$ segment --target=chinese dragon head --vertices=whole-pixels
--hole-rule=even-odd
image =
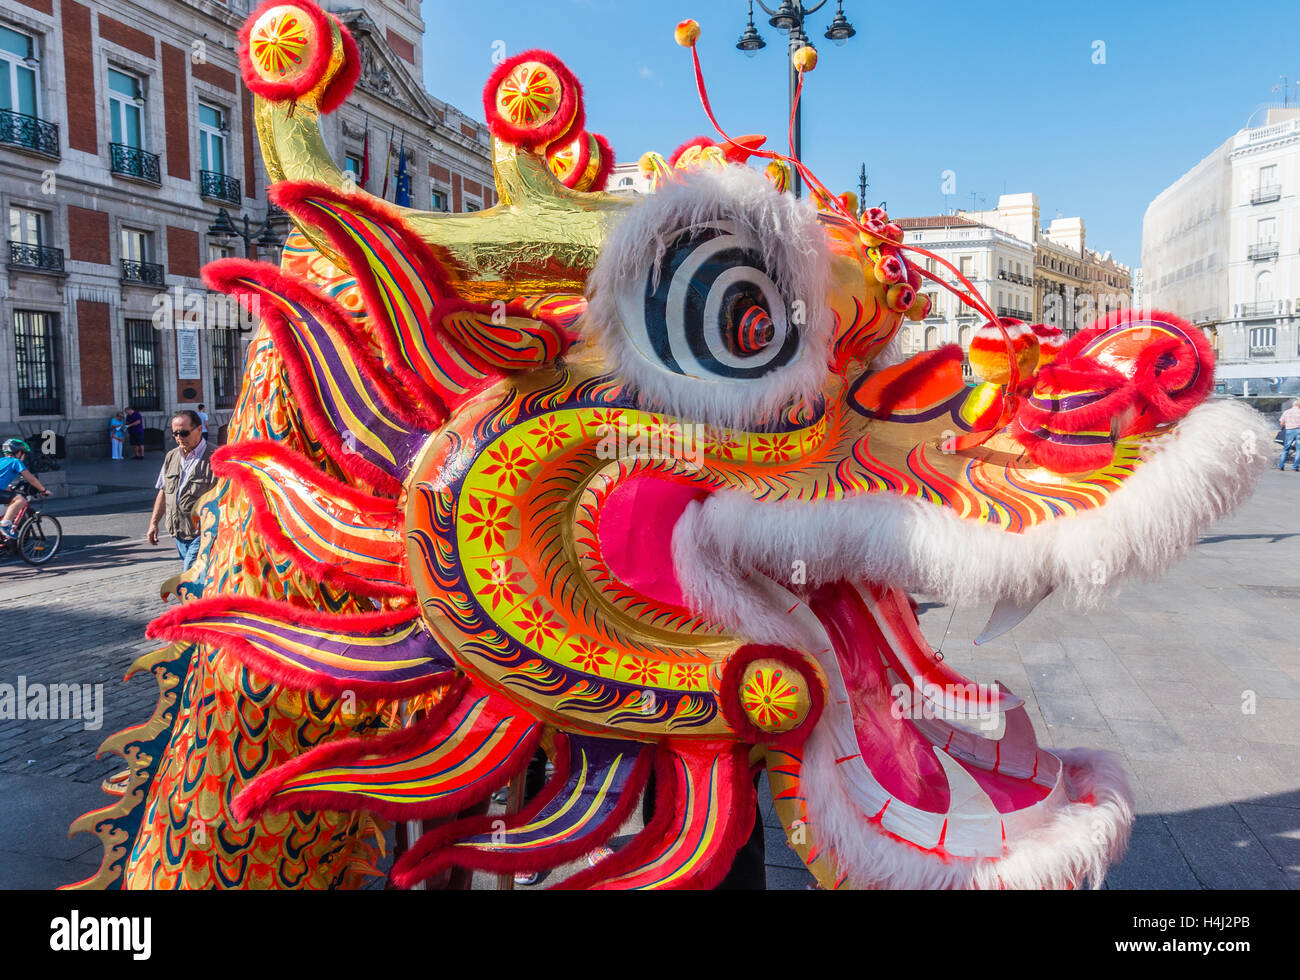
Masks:
[[[1053,330],[989,316],[969,348],[975,382],[967,382],[956,346],[899,357],[902,321],[926,316],[921,268],[884,212],[857,210],[815,183],[812,204],[784,190],[795,160],[761,150],[760,138],[692,140],[671,157],[642,157],[654,193],[623,197],[600,192],[614,161],[608,143],[587,131],[579,83],[554,56],[532,50],[499,65],[485,91],[499,203],[481,213],[441,215],[394,207],[354,187],[328,159],[318,126],[356,81],[357,48],[337,21],[306,2],[273,0],[249,18],[241,54],[275,201],[296,223],[279,266],[226,259],[206,268],[209,286],[236,296],[260,317],[231,434],[213,463],[223,482],[203,507],[203,557],[177,588],[184,601],[149,628],[173,646],[149,657],[166,694],[153,721],[109,740],[133,762],[126,798],[78,823],[110,844],[96,885],[311,887],[352,883],[374,856],[362,838],[376,816],[432,825],[395,863],[393,880],[410,887],[449,867],[546,870],[604,845],[625,821],[654,773],[653,817],[630,843],[562,884],[590,888],[709,888],[719,882],[754,824],[756,768],[763,767],[790,841],[822,886],[996,888],[1095,885],[1125,846],[1133,811],[1121,767],[1104,753],[1041,748],[1019,696],[963,678],[925,643],[909,593],[996,604],[988,635],[1008,630],[1048,593],[1093,604],[1127,575],[1158,573],[1248,493],[1268,438],[1251,411],[1206,399],[1214,360],[1200,331],[1157,311],[1115,313],[1066,341]],[[555,763],[548,785],[525,809],[494,824],[477,809],[542,747]]]

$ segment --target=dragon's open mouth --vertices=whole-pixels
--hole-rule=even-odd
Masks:
[[[894,887],[1057,887],[1099,876],[1124,847],[1131,810],[1122,769],[1106,753],[1041,749],[1022,701],[1002,684],[979,684],[948,667],[923,639],[908,590],[960,601],[993,601],[1025,612],[1051,587],[1077,603],[1097,602],[1124,575],[1162,570],[1247,491],[1254,467],[1240,435],[1254,425],[1236,406],[1212,403],[1194,411],[1100,508],[1016,534],[967,521],[927,502],[878,494],[838,500],[767,502],[732,491],[686,507],[673,532],[674,563],[693,608],[752,642],[783,645],[818,659],[828,683],[823,714],[799,750],[783,748],[768,759],[774,797],[787,828],[803,826],[807,842],[792,841],[823,881]],[[1086,577],[1098,565],[1108,571],[1105,582]]]

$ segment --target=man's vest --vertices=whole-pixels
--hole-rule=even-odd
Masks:
[[[198,534],[192,514],[200,498],[215,486],[216,480],[210,465],[213,448],[209,443],[202,457],[195,463],[187,482],[181,488],[183,449],[178,446],[169,451],[165,459],[163,470],[167,533],[173,537],[185,541],[191,540]]]

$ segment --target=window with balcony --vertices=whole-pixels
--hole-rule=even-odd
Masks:
[[[1270,356],[1275,355],[1277,330],[1273,327],[1251,329],[1249,333],[1250,349],[1251,356]]]
[[[40,78],[36,39],[32,36],[0,24],[0,143],[23,148],[54,157],[59,155],[58,128],[40,118]]]
[[[158,157],[145,149],[144,83],[139,77],[117,69],[109,68],[110,155],[112,173],[156,184],[162,183]]]
[[[11,206],[9,210],[8,268],[27,269],[46,272],[62,273],[64,269],[64,255],[62,249],[51,247],[47,242],[48,217],[44,212],[19,206]]]
[[[435,188],[431,191],[431,210],[438,212],[445,212],[449,210],[448,205],[448,194],[443,190]]]
[[[227,175],[227,135],[229,130],[228,117],[225,109],[200,101],[199,108],[200,171],[200,192],[203,197],[224,203],[235,205],[240,203],[241,181]]]
[[[149,285],[161,288],[165,285],[163,265],[150,262],[151,252],[151,239],[148,232],[123,227],[120,234],[121,252],[122,282]]]
[[[1278,175],[1278,168],[1276,164],[1272,164],[1259,167],[1256,188],[1252,191],[1251,204],[1262,204],[1280,200],[1281,190]]]
[[[57,415],[63,412],[60,372],[58,317],[54,314],[44,312],[16,310],[14,314],[15,353],[19,415]]]
[[[126,319],[125,326],[128,402],[139,410],[158,411],[162,409],[158,371],[158,353],[157,332],[149,319]]]

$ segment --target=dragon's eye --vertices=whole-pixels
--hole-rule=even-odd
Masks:
[[[752,426],[779,422],[793,403],[814,404],[826,375],[832,319],[829,308],[831,255],[815,210],[770,186],[761,174],[737,165],[718,172],[703,171],[669,183],[633,206],[607,236],[588,283],[589,303],[582,330],[607,360],[609,374],[621,380],[638,405],[702,423],[730,426]]]
[[[791,327],[786,302],[763,264],[757,241],[728,222],[717,222],[684,235],[670,245],[657,265],[645,270],[641,280],[621,298],[620,311],[636,348],[674,373],[702,379],[748,380],[760,377],[791,362],[799,349],[799,332]]]

